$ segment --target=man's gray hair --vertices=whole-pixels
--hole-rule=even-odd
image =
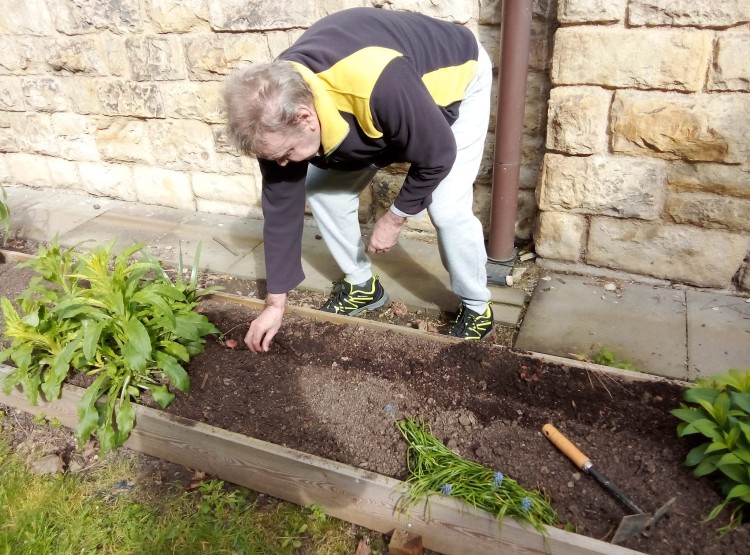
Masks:
[[[237,70],[227,79],[224,94],[228,115],[228,127],[230,136],[237,148],[245,154],[257,154],[257,143],[264,133],[283,133],[292,130],[297,123],[296,115],[300,106],[313,107],[313,93],[300,74],[289,61],[276,61],[271,63],[257,64]]]

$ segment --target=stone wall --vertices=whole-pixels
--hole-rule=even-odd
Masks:
[[[575,268],[592,265],[712,287],[727,287],[744,262],[749,245],[750,166],[748,162],[749,90],[750,0],[535,0],[516,235],[521,240],[535,239],[540,256]],[[418,12],[465,25],[477,34],[495,61],[498,57],[502,0],[323,0],[287,3],[235,0],[6,0],[0,15],[0,184],[81,190],[91,194],[193,210],[260,218],[260,179],[255,160],[238,156],[226,139],[221,91],[226,74],[243,62],[268,61],[290,45],[313,22],[328,13],[359,5]],[[389,206],[403,179],[405,167],[380,172],[361,200],[361,222],[370,223]],[[475,193],[475,212],[489,229],[494,119]],[[425,215],[409,221],[412,230],[431,236],[434,231]],[[750,278],[746,273],[737,276],[746,289]]]
[[[554,37],[545,157],[536,197],[540,211],[535,230],[536,250],[543,257],[579,269],[589,265],[708,287],[725,288],[736,285],[747,290],[750,279],[745,261],[750,247],[750,16],[750,0],[558,0],[559,27]]]

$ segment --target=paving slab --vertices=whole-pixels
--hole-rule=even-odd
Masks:
[[[615,291],[605,291],[602,280],[581,276],[551,274],[540,280],[535,289],[515,344],[515,348],[570,358],[580,354],[590,358],[601,348],[609,350],[620,360],[628,360],[641,371],[682,380],[687,379],[687,365],[686,310],[684,292],[651,285],[624,283]]]
[[[688,362],[690,379],[724,374],[730,369],[750,370],[750,302],[745,298],[718,293],[688,290],[687,295],[688,322]]]

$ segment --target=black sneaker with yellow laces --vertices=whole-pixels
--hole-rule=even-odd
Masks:
[[[340,287],[321,308],[322,311],[351,316],[355,316],[368,311],[375,311],[388,305],[389,297],[380,283],[378,276],[374,276],[362,284],[352,284],[345,279],[342,282]]]
[[[480,314],[470,309],[462,302],[455,320],[447,335],[470,340],[480,340],[486,337],[493,331],[494,319],[493,313],[489,302],[485,312]]]

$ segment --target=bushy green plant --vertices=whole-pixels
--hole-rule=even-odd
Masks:
[[[77,252],[74,248],[61,248],[55,240],[49,247],[41,247],[37,256],[25,264],[38,272],[17,300],[19,312],[7,298],[0,299],[5,318],[6,336],[12,340],[11,346],[0,353],[0,362],[10,358],[17,366],[5,380],[5,391],[20,384],[32,404],[37,404],[40,389],[47,400],[57,399],[63,382],[70,373],[81,372],[94,377],[77,408],[78,418],[77,437],[84,442],[95,432],[103,454],[120,446],[129,436],[135,422],[135,413],[131,402],[148,390],[157,404],[164,408],[176,397],[168,386],[187,393],[190,380],[182,365],[204,349],[204,335],[219,332],[205,317],[194,310],[201,295],[211,292],[197,288],[197,254],[190,281],[183,283],[181,267],[174,283],[159,263],[144,254],[142,260],[131,262],[131,258],[143,249],[143,245],[134,245],[113,256],[114,242],[86,253]],[[104,393],[108,396],[104,403],[96,403]]]
[[[0,184],[0,227],[4,233],[4,237],[3,242],[7,239],[10,223],[10,210],[7,203],[7,195],[5,190]]]
[[[528,522],[543,533],[545,526],[559,523],[559,518],[547,499],[541,493],[525,489],[513,479],[499,471],[489,469],[475,462],[462,458],[432,435],[427,424],[409,418],[396,422],[408,444],[407,459],[409,488],[400,502],[403,509],[408,510],[421,500],[431,495],[439,494],[452,496],[495,515],[500,519],[510,515],[523,522]]]
[[[707,520],[713,519],[725,508],[730,508],[730,523],[725,529],[730,529],[741,524],[746,510],[750,507],[750,370],[730,369],[728,374],[708,379],[698,379],[694,387],[687,389],[684,394],[685,403],[670,412],[682,421],[677,427],[678,436],[700,435],[705,439],[688,453],[684,464],[695,468],[693,472],[696,477],[709,476],[716,478],[725,499],[708,514]]]

